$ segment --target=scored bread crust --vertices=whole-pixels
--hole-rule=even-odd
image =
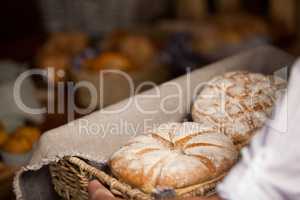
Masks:
[[[218,76],[214,78],[205,85],[193,104],[192,111],[192,115],[193,121],[203,123],[213,123],[218,130],[231,138],[234,144],[242,144],[243,146],[248,143],[252,135],[254,135],[263,125],[268,118],[271,117],[273,105],[280,94],[280,90],[286,87],[286,81],[276,76],[267,76],[257,73],[253,73],[242,71],[237,71],[235,72],[229,72],[221,76]]]
[[[109,164],[113,175],[122,181],[147,193],[151,193],[158,189],[163,189],[170,188],[175,190],[206,182],[211,180],[223,174],[233,165],[237,158],[237,152],[231,140],[223,134],[216,132],[212,126],[206,124],[202,124],[191,122],[183,123],[171,123],[163,124],[146,135],[142,135],[134,138],[130,141],[118,151],[112,155]]]

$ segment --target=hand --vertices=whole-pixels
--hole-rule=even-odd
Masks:
[[[95,181],[91,181],[88,186],[89,200],[118,200],[118,198],[114,197],[112,193],[108,190],[101,184],[98,181],[94,180]]]
[[[183,200],[222,200],[219,196],[215,195],[214,195],[210,197],[196,197],[186,198]]]

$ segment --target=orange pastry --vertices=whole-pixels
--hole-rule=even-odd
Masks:
[[[119,51],[125,55],[130,59],[137,65],[144,65],[148,63],[154,58],[155,54],[155,49],[152,43],[148,37],[141,35],[130,35],[128,36],[123,38],[120,42],[119,47]]]
[[[66,54],[57,53],[55,54],[49,54],[43,55],[41,60],[37,63],[38,65],[38,67],[45,68],[47,68],[51,67],[57,69],[63,69],[63,70],[69,67],[70,63],[70,57]]]
[[[24,137],[30,141],[32,145],[33,144],[39,139],[41,134],[39,129],[38,129],[34,127],[25,126],[25,127],[18,128],[15,133],[18,137]]]
[[[53,76],[49,78],[55,82],[66,79],[64,75],[65,74],[57,75],[57,70],[64,70],[68,69],[71,65],[71,61],[74,56],[84,50],[88,45],[88,37],[86,34],[75,32],[60,32],[52,34],[49,38],[44,45],[43,45],[36,58],[36,66],[40,68],[49,68],[51,67],[55,69],[55,74],[49,74]]]
[[[48,40],[44,46],[44,50],[46,50],[54,52],[68,52],[68,54],[73,55],[79,53],[85,49],[88,45],[88,37],[86,34],[78,32],[58,32],[51,35]]]
[[[0,146],[1,146],[5,143],[8,138],[8,137],[7,133],[3,130],[0,130]]]
[[[27,138],[23,137],[19,137],[13,136],[9,138],[3,146],[3,150],[6,152],[16,154],[20,154],[25,153],[31,150],[32,149],[32,145],[30,141]]]
[[[133,69],[134,68],[129,59],[121,54],[120,53],[110,52],[104,52],[106,53],[102,53],[97,57],[91,60],[88,60],[86,64],[89,66],[87,67],[93,70],[112,69],[128,71]]]

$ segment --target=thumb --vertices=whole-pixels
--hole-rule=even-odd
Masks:
[[[117,200],[110,191],[105,188],[99,181],[95,180],[94,180],[90,182],[88,186],[89,200]]]

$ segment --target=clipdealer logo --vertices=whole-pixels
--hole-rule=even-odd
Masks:
[[[33,69],[26,71],[19,75],[14,85],[14,98],[17,105],[22,111],[31,114],[52,114],[56,112],[61,113],[67,112],[68,121],[73,121],[76,113],[83,115],[88,114],[97,109],[101,109],[101,114],[114,115],[119,115],[128,110],[134,108],[135,112],[143,113],[147,116],[152,117],[162,113],[167,115],[178,114],[184,114],[189,113],[194,99],[198,96],[199,92],[208,82],[202,82],[196,83],[191,81],[190,71],[179,81],[170,81],[165,83],[160,86],[150,81],[145,81],[136,86],[130,75],[120,70],[103,70],[98,73],[98,80],[99,87],[88,81],[79,81],[75,83],[70,81],[56,81],[54,84],[55,74],[61,77],[65,75],[61,70],[56,71],[53,67],[46,69]],[[34,75],[42,76],[47,82],[47,106],[40,108],[32,108],[26,105],[23,100],[21,94],[22,85],[24,81]],[[129,98],[121,103],[108,109],[103,109],[103,101],[105,94],[113,91],[105,91],[104,84],[111,84],[104,81],[106,75],[119,76],[125,80],[129,88]],[[90,101],[88,106],[83,108],[77,106],[75,102],[75,98],[76,92],[82,87],[90,93]],[[288,128],[285,126],[277,126],[276,123],[272,123],[273,119],[271,116],[266,122],[266,125],[283,132]],[[274,73],[287,81],[288,68],[284,67]],[[277,92],[277,96],[280,101],[286,101],[287,95],[283,95],[288,91],[285,88]],[[143,87],[149,87],[153,89],[140,93]],[[284,118],[287,122],[287,108],[282,108],[284,111]],[[220,97],[221,105],[223,105],[226,99]],[[67,95],[67,101],[65,104],[65,95]],[[223,106],[222,111],[226,112]],[[56,95],[58,98],[54,99]],[[156,102],[154,104],[150,102]]]

